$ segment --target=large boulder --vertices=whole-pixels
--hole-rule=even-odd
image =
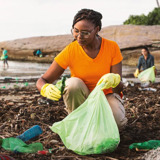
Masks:
[[[159,46],[160,44],[160,25],[151,26],[133,25],[117,25],[119,26],[114,26],[104,27],[100,33],[100,35],[104,37],[112,40],[117,42],[119,45],[121,49],[135,48],[138,47],[145,45],[149,45],[149,46],[155,43],[159,42]]]
[[[126,64],[132,65],[136,65],[138,58],[141,54],[141,47],[145,45],[147,45],[149,48],[152,54],[156,57],[155,60],[156,64],[159,65],[160,55],[160,25],[151,26],[133,25],[118,25],[114,26],[110,26],[102,28],[102,30],[98,33],[103,37],[117,42],[120,47],[122,54],[124,58],[123,63]],[[73,38],[72,35],[59,35],[57,36],[33,37],[29,38],[19,39],[10,41],[0,42],[0,48],[5,48],[8,50],[10,59],[19,60],[28,60],[33,61],[48,62],[52,62],[53,58],[67,45],[71,42],[72,42]],[[45,56],[46,57],[40,58],[34,57],[33,55],[33,51],[40,48],[41,49]]]
[[[32,61],[47,62],[51,62],[56,55],[68,44],[73,40],[73,37],[70,35],[59,35],[55,36],[49,36],[33,37],[21,39],[16,39],[16,40],[0,42],[0,48],[2,48],[2,47],[8,50],[9,58],[13,60],[27,60]],[[43,51],[44,57],[42,58],[34,57],[33,54],[34,50],[38,50],[36,49],[41,49],[42,53]]]

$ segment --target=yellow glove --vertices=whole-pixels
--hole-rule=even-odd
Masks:
[[[156,70],[155,66],[152,66],[154,70]]]
[[[46,83],[46,84],[42,86],[41,91],[42,92],[40,92],[42,96],[47,97],[49,99],[57,101],[61,98],[61,92],[55,85]]]
[[[139,74],[139,70],[138,67],[134,73],[134,77],[137,78]]]
[[[114,88],[120,83],[120,79],[121,79],[119,74],[109,73],[104,75],[103,75],[98,82],[97,85],[100,85],[101,83],[105,83],[104,88],[103,86],[102,90],[105,89],[112,88],[110,87]]]

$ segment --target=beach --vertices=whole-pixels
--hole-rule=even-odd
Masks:
[[[59,159],[78,160],[76,159],[82,160],[86,159],[93,160],[105,160],[103,159],[115,160],[119,159],[123,160],[128,159],[132,159],[136,160],[141,159],[147,151],[140,151],[130,150],[129,147],[130,144],[155,139],[159,139],[160,129],[159,123],[160,119],[159,115],[160,113],[160,97],[156,95],[160,95],[160,83],[151,84],[150,88],[151,87],[157,90],[156,92],[154,91],[140,90],[141,86],[137,83],[131,83],[126,87],[124,89],[124,94],[123,98],[126,111],[126,116],[128,120],[127,126],[120,132],[120,143],[115,151],[112,153],[96,155],[81,156],[67,149],[64,145],[59,136],[50,130],[49,126],[56,122],[63,120],[67,115],[64,104],[62,99],[58,102],[51,101],[41,96],[35,85],[35,81],[32,81],[33,85],[19,86],[19,82],[13,88],[7,89],[0,89],[0,93],[1,97],[0,102],[0,137],[2,138],[15,137],[21,134],[28,129],[34,125],[38,125],[42,128],[43,132],[41,135],[34,138],[26,142],[27,144],[39,142],[43,144],[43,149],[47,151],[52,148],[52,152],[45,155],[41,155],[37,153],[27,154],[23,153],[19,154],[11,151],[7,151],[1,148],[1,154],[9,155],[17,160],[24,160],[28,159],[41,160],[55,160]]]
[[[52,150],[52,152],[45,155],[41,155],[37,153],[29,154],[20,154],[5,150],[1,147],[1,154],[9,155],[17,160],[24,160],[28,159],[41,160],[59,159],[78,160],[76,159],[82,160],[86,159],[93,160],[101,160],[106,159],[113,160],[122,159],[120,160],[131,159],[137,160],[142,158],[149,152],[130,150],[129,147],[130,144],[155,139],[159,139],[160,129],[159,125],[160,117],[159,118],[160,110],[160,91],[159,74],[155,83],[151,84],[148,87],[153,89],[147,90],[143,90],[143,88],[137,79],[132,76],[135,69],[135,66],[123,66],[123,78],[125,81],[125,85],[123,93],[124,94],[123,99],[126,112],[126,116],[128,120],[127,126],[120,132],[120,143],[115,151],[112,153],[96,155],[81,156],[67,149],[58,135],[51,131],[49,127],[54,123],[63,120],[67,115],[62,98],[59,102],[52,101],[42,97],[36,87],[36,80],[47,70],[50,65],[49,63],[37,63],[29,62],[9,61],[9,68],[4,71],[1,67],[0,88],[0,138],[16,137],[34,125],[38,125],[42,128],[43,132],[42,134],[28,141],[27,144],[39,142],[42,143],[44,151]],[[70,74],[69,69],[68,69],[62,74]]]

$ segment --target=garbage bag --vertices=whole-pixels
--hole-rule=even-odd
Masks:
[[[151,81],[152,83],[155,82],[155,66],[153,66],[145,70],[138,75],[138,79],[142,82],[147,82]]]
[[[116,149],[120,141],[119,131],[113,115],[112,111],[106,98],[102,90],[100,89],[104,86],[103,82],[101,85],[95,87],[95,89],[91,92],[89,96],[84,103],[80,105],[77,109],[72,112],[65,118],[62,121],[54,123],[50,129],[54,132],[58,134],[62,140],[65,146],[69,149],[80,155],[97,154],[112,152]]]

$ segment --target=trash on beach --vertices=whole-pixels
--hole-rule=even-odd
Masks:
[[[137,88],[141,91],[146,91],[144,90],[148,91],[151,91],[156,92],[157,90],[157,89],[149,87],[147,88]]]
[[[16,77],[15,79],[17,84],[18,84],[18,82],[19,78]]]
[[[45,155],[49,153],[49,151],[47,150],[41,150],[43,151],[39,151],[36,153],[43,155]]]
[[[122,78],[122,81],[125,87],[126,87],[130,84],[129,83],[126,78]]]
[[[51,152],[58,149],[56,148],[52,149],[54,148],[51,148],[51,149],[39,151],[36,153],[43,155],[45,155],[49,153],[53,153]]]
[[[150,82],[142,82],[141,85],[141,87],[148,87],[150,84]]]
[[[43,146],[42,143],[37,142],[37,143],[28,144],[24,143],[21,139],[12,137],[8,138],[6,138],[2,139],[2,145],[1,143],[2,148],[4,148],[6,150],[12,151],[16,153],[35,153],[39,151],[39,150],[43,150]]]
[[[42,130],[40,126],[38,125],[34,125],[34,126],[30,128],[20,135],[15,138],[18,138],[24,141],[27,141],[35,137],[40,135],[40,133],[41,135],[43,131]]]
[[[129,149],[136,149],[138,152],[138,149],[146,149],[144,150],[157,149],[159,146],[160,148],[160,140],[151,140],[147,141],[138,143],[134,143],[129,146]]]
[[[1,88],[5,89],[7,87],[3,86]]]
[[[130,81],[126,80],[128,79],[122,78],[122,81],[125,87],[129,86],[129,85],[133,87],[134,86],[134,82]]]
[[[26,82],[25,81],[24,86],[28,86],[28,82]]]

